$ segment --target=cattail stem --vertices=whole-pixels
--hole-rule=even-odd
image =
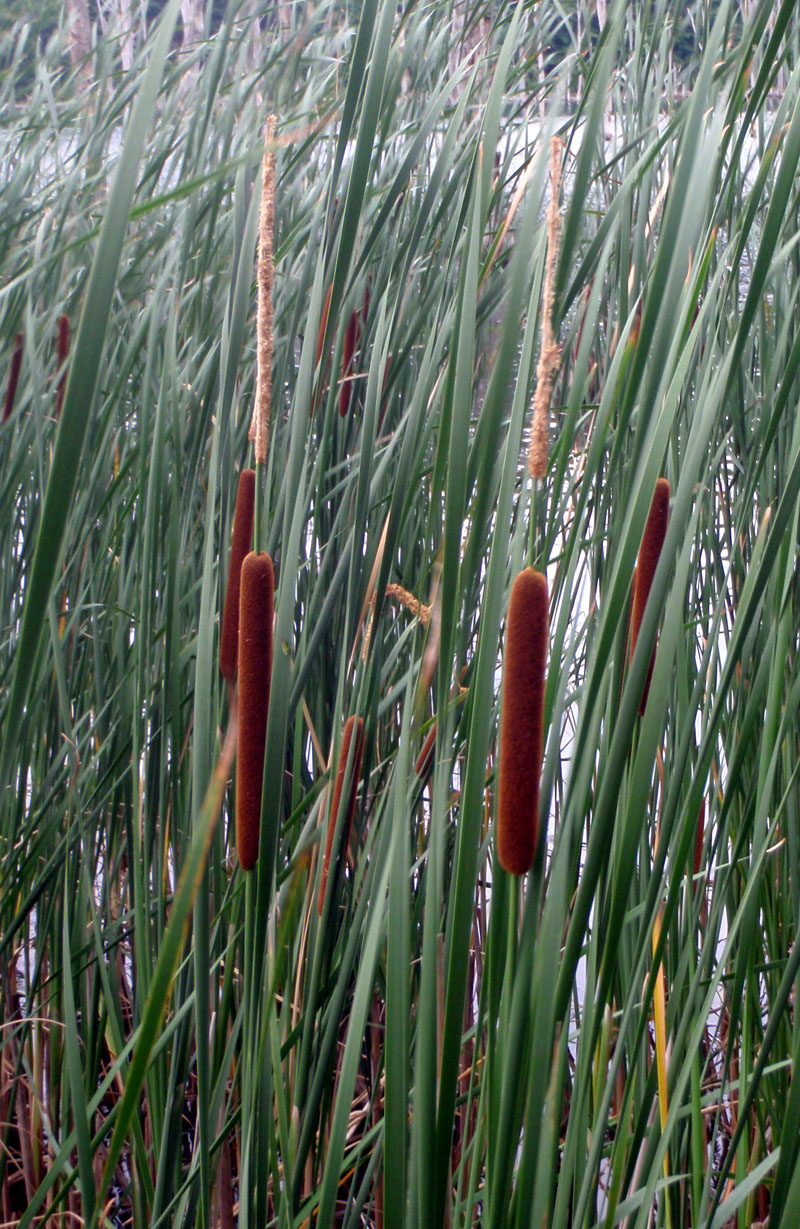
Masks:
[[[9,370],[9,375],[2,419],[3,422],[7,421],[13,410],[20,373],[24,347],[24,333],[16,333]]]
[[[348,797],[345,817],[342,847],[346,852],[355,811],[357,790],[360,776],[364,738],[364,723],[361,717],[350,716],[344,728],[331,804],[328,816],[327,838],[317,906],[319,915],[322,915],[329,872],[334,836],[349,763],[350,768]]]
[[[258,855],[265,746],[273,652],[274,572],[269,554],[250,552],[245,558],[241,567],[238,653],[239,723],[236,815],[236,837],[239,860],[243,870],[249,870],[255,865]]]
[[[670,485],[666,478],[658,478],[637,560],[630,620],[631,624],[631,636],[630,657],[632,661],[650,590],[666,534],[669,514]],[[654,644],[639,708],[640,715],[644,714],[655,660],[656,648]]]
[[[546,576],[530,567],[517,574],[512,587],[507,620],[503,674],[503,693],[500,738],[497,844],[498,857],[505,870],[514,875],[524,874],[531,868],[537,846],[540,778],[544,743],[544,701],[548,636],[548,591]]]
[[[254,518],[255,473],[253,469],[243,469],[239,477],[235,510],[232,542],[220,641],[220,670],[223,676],[231,685],[235,683],[237,671],[239,627],[240,579],[243,560],[252,547]]]

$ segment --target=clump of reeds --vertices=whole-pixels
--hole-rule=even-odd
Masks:
[[[63,313],[59,315],[57,329],[57,372],[61,372],[58,384],[56,406],[56,418],[60,417],[66,388],[67,370],[67,363],[69,355],[70,337],[70,326],[69,317]]]
[[[631,610],[630,657],[633,657],[650,589],[666,534],[669,514],[670,485],[667,479],[661,477],[657,481],[640,548],[635,571]],[[656,649],[654,645],[639,708],[640,715],[644,714],[654,665]]]
[[[241,567],[238,652],[238,685],[239,695],[238,718],[238,761],[236,803],[236,843],[240,864],[245,871],[254,867],[258,855],[264,758],[273,652],[274,579],[272,560],[268,554],[251,552],[246,555]]]
[[[356,798],[363,754],[364,732],[364,723],[361,717],[349,716],[344,728],[333,794],[328,816],[328,828],[326,846],[317,905],[319,914],[322,914],[330,864],[335,827],[345,782],[348,759],[351,758],[351,769],[349,793],[343,831],[343,849],[347,850],[356,804]],[[351,742],[354,751],[350,757]]]
[[[240,577],[244,557],[252,550],[254,519],[255,485],[255,470],[247,468],[240,473],[234,516],[232,543],[220,640],[220,672],[231,685],[235,683],[237,672],[239,627]]]
[[[20,373],[24,348],[24,334],[20,332],[16,334],[12,354],[2,420],[4,423],[9,418],[13,410]]]
[[[544,701],[548,636],[548,587],[545,575],[528,567],[517,575],[512,587],[507,618],[503,673],[503,692],[500,737],[497,843],[498,858],[505,870],[514,875],[525,874],[532,866],[537,844],[540,778],[544,743]]]

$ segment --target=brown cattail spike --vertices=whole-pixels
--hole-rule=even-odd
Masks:
[[[234,517],[233,534],[220,641],[220,670],[224,678],[231,684],[235,682],[237,673],[240,593],[240,576],[243,560],[252,547],[254,522],[255,470],[244,468],[239,477]]]
[[[258,855],[264,759],[273,651],[274,579],[272,559],[265,553],[249,552],[241,566],[238,661],[239,701],[238,765],[236,807],[236,842],[240,864],[245,871],[255,866]]]
[[[530,869],[535,855],[538,833],[539,791],[544,739],[544,701],[548,636],[548,589],[545,575],[528,567],[518,574],[512,586],[507,619],[503,674],[503,693],[500,738],[497,850],[501,866],[511,874],[522,875]]]
[[[670,483],[664,478],[658,478],[642,540],[637,561],[631,613],[631,639],[630,656],[633,657],[648,597],[667,530],[669,513]],[[654,645],[639,709],[640,716],[644,714],[655,658],[656,646]]]
[[[357,346],[360,332],[357,312],[353,311],[348,322],[344,339],[339,402],[339,413],[341,417],[345,417],[349,408],[352,392],[352,377],[354,353]]]
[[[321,314],[317,342],[315,361],[315,367],[319,365],[322,356],[325,336],[327,328],[333,286],[332,284],[328,287]]]
[[[21,367],[24,347],[24,333],[16,334],[12,353],[2,421],[7,421],[13,410]]]
[[[415,772],[422,782],[426,780],[433,767],[435,751],[437,728],[437,722],[434,721],[425,739],[415,764]]]
[[[61,373],[58,385],[56,407],[56,418],[60,418],[66,388],[67,370],[67,361],[69,356],[70,338],[70,328],[69,317],[63,313],[58,317],[57,338],[57,370]]]
[[[360,775],[363,752],[364,732],[364,723],[361,717],[350,716],[347,721],[344,728],[331,805],[328,815],[328,826],[326,846],[318,899],[318,914],[322,914],[328,877],[337,817],[344,787],[348,759],[351,758],[350,786],[344,825],[343,849],[347,849],[352,824],[355,812],[357,791]],[[350,758],[350,747],[355,736],[353,751]]]

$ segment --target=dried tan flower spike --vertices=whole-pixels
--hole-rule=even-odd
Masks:
[[[550,181],[551,191],[547,217],[547,253],[542,314],[542,344],[536,372],[536,382],[533,400],[533,419],[528,458],[529,475],[536,480],[546,475],[548,459],[548,417],[552,393],[561,360],[561,349],[553,330],[554,286],[561,234],[561,219],[558,200],[561,180],[563,145],[559,137],[553,136],[550,148]]]
[[[257,367],[255,404],[248,437],[254,443],[256,464],[264,465],[266,461],[270,415],[272,358],[273,354],[273,304],[272,300],[274,273],[273,234],[274,226],[275,164],[274,154],[275,116],[270,115],[267,121],[262,169],[262,191],[259,221],[258,246]]]
[[[431,616],[431,606],[425,604],[403,587],[397,584],[389,584],[386,588],[386,597],[396,599],[413,614],[419,618],[423,626],[427,626]]]

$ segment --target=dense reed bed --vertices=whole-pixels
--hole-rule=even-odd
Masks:
[[[794,2],[610,4],[589,9],[524,3],[263,5],[228,4],[221,23],[183,40],[176,0],[127,43],[110,24],[72,68],[66,28],[29,53],[36,29],[16,30],[0,79],[0,1142],[0,1220],[3,1225],[265,1226],[712,1229],[795,1226],[800,1173],[797,985],[800,884],[798,593],[800,31]],[[528,873],[510,876],[497,858],[502,672],[512,580],[529,569],[546,578],[550,622],[536,624],[546,652],[537,836]],[[274,610],[255,681],[270,674],[268,716],[246,770],[259,826],[241,867],[236,852],[236,735],[243,750],[242,638],[219,647],[239,474],[253,469],[253,557],[274,562]],[[256,256],[267,116],[274,180],[268,347],[257,339]],[[671,493],[630,649],[633,578],[659,478]],[[248,440],[259,352],[271,368],[270,417],[258,463]],[[535,478],[527,470],[534,400],[538,406]]]

